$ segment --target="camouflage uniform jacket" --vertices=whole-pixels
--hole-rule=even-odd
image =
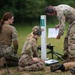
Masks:
[[[64,4],[60,4],[62,5],[54,6],[54,7],[57,12],[57,17],[59,21],[60,28],[59,29],[59,35],[62,36],[64,32],[65,26],[65,22],[69,22],[67,23],[72,24],[75,19],[75,9],[70,6]]]
[[[30,56],[31,57],[33,57],[35,55],[37,57],[38,57],[37,48],[37,40],[34,38],[32,33],[30,33],[27,38],[24,45],[22,50],[22,54],[26,54]]]
[[[13,39],[14,40],[18,40],[18,35],[16,30],[15,27],[12,26],[7,24],[4,24],[2,28],[2,33],[0,33],[0,44],[5,45],[10,45],[11,47],[12,44]]]
[[[3,53],[9,53],[13,51],[14,50],[11,45],[12,45],[12,41],[15,40],[19,39],[18,38],[18,35],[16,30],[15,27],[12,26],[7,24],[4,24],[2,28],[2,32],[0,34],[0,51],[3,51]]]
[[[18,35],[16,30],[15,27],[12,26],[7,24],[4,24],[2,28],[2,32],[0,34],[0,57],[5,57],[7,61],[8,58],[8,62],[11,58],[11,60],[16,59],[18,60],[18,56],[17,58],[16,54],[14,54],[14,48],[12,46],[12,41],[14,40],[18,40]],[[0,60],[0,64],[2,63],[3,63],[2,65],[1,64],[0,66],[2,66],[4,65],[4,63],[4,62],[3,60],[1,63],[1,58]],[[13,62],[14,64],[14,61]]]

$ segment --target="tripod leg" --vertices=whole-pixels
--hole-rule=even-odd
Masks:
[[[53,46],[51,50],[52,56],[52,60],[53,58],[53,53],[54,55]]]
[[[64,60],[62,57],[55,52],[53,50],[53,54],[54,54],[61,59]]]
[[[5,66],[7,71],[8,75],[10,75],[10,74],[7,64],[5,57],[1,57],[0,60],[0,67],[1,67]]]
[[[51,50],[52,56],[52,60],[53,58],[53,50]]]
[[[54,51],[56,54],[63,56],[63,55],[59,53]]]
[[[7,63],[6,58],[5,60],[5,64],[7,71],[8,75],[10,75],[10,74]]]

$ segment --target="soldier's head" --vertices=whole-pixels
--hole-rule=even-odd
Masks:
[[[4,23],[7,24],[5,23],[9,24],[12,24],[14,20],[14,16],[13,15],[11,12],[6,12],[3,16],[1,20],[0,21],[0,32],[1,34],[2,27]]]
[[[41,36],[42,32],[44,29],[42,29],[38,26],[34,26],[32,30],[34,37],[35,35],[37,39],[39,36]]]
[[[3,23],[8,22],[8,24],[12,24],[14,20],[14,16],[11,12],[7,12],[3,15],[2,20],[5,22]]]
[[[52,16],[56,15],[56,11],[54,7],[52,6],[47,6],[45,9],[46,14]]]

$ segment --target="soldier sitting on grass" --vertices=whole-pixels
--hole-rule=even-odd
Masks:
[[[19,65],[18,70],[21,71],[37,71],[44,70],[45,66],[44,65],[44,61],[38,57],[37,48],[37,43],[38,39],[40,36],[43,30],[44,29],[39,28],[39,26],[35,26],[34,28],[33,26],[32,32],[28,35],[23,47],[20,59],[19,60]]]

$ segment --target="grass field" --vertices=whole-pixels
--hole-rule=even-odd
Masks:
[[[18,36],[18,40],[19,44],[18,55],[22,54],[21,53],[22,48],[26,38],[28,34],[32,31],[33,25],[29,26],[31,25],[27,25],[23,24],[24,25],[21,24],[17,25],[19,24],[15,24],[16,30],[17,28]],[[49,66],[46,66],[45,71],[29,72],[24,71],[26,72],[17,72],[16,68],[9,68],[9,70],[11,73],[11,75],[71,75],[69,71],[67,72],[61,72],[59,71],[54,73],[50,72],[50,70]],[[60,53],[63,54],[63,45],[65,33],[64,36],[62,36],[60,40],[58,40],[54,38],[48,38],[48,28],[54,27],[54,24],[48,24],[47,27],[46,31],[47,29],[47,44],[51,43],[51,45],[55,46],[54,49],[55,51]],[[5,70],[1,70],[3,71],[2,75],[9,75],[5,73],[7,72]],[[51,55],[49,54],[48,53],[47,57],[51,58]],[[41,41],[39,37],[38,44],[39,45],[40,45],[40,41]],[[54,59],[57,59],[56,55],[55,57],[54,55]],[[62,62],[59,58],[58,60],[61,62]],[[66,29],[65,32],[66,34]],[[0,72],[1,72],[1,71],[0,70]],[[1,74],[0,73],[0,75],[1,75]]]
[[[32,31],[33,25],[29,26],[30,25],[16,25],[16,27],[18,34],[19,47],[18,54],[20,54],[24,43],[26,38],[28,34]],[[52,25],[47,25],[47,27],[46,31],[47,31],[46,35],[47,35],[46,37],[47,41],[46,39],[48,45],[49,43],[54,46],[55,46],[54,49],[54,50],[58,52],[58,50],[61,54],[63,51],[63,45],[64,37],[65,35],[62,36],[61,39],[58,40],[54,38],[48,38],[48,32],[48,28],[54,27],[54,25],[50,24]],[[41,39],[40,41],[41,36],[38,41],[38,45],[40,45],[41,41]],[[65,32],[66,32],[66,31],[65,30]]]

